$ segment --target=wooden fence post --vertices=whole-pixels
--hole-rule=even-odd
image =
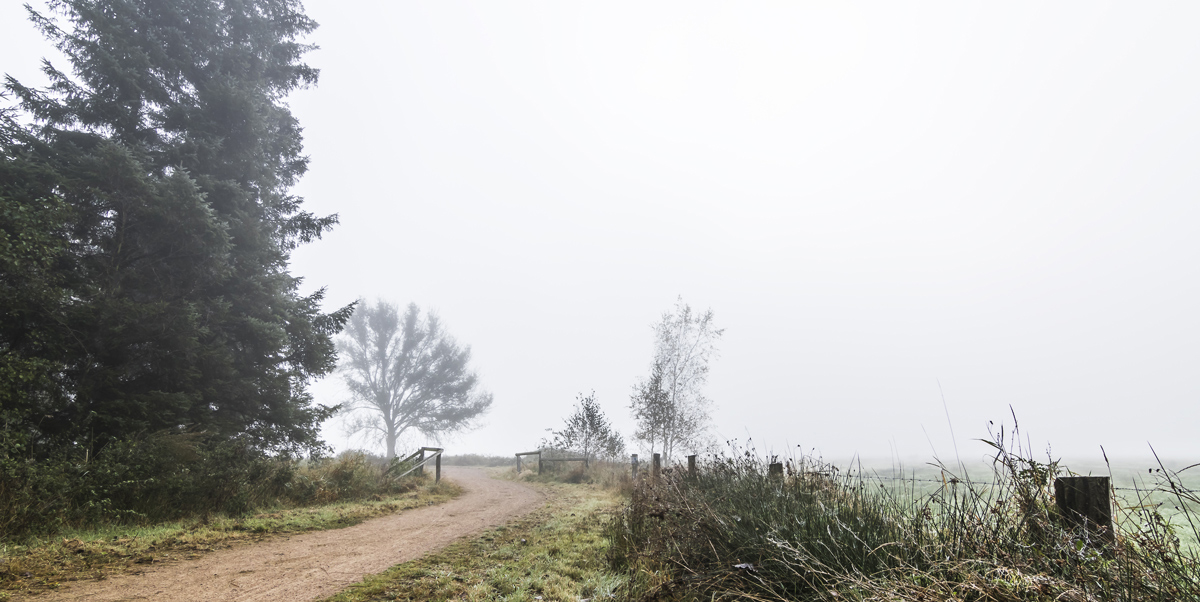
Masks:
[[[425,453],[424,449],[421,449],[418,456],[417,460],[418,464],[418,468],[417,472],[419,476],[424,477],[425,475],[424,465]]]
[[[435,483],[439,483],[441,475],[441,466],[442,454],[440,451],[435,458]]]
[[[690,477],[695,478],[697,475],[697,455],[688,455],[688,473]]]
[[[1099,536],[1106,544],[1114,543],[1109,477],[1057,477],[1055,481],[1055,496],[1056,504],[1061,514],[1068,523],[1083,527]]]
[[[783,477],[783,464],[777,462],[775,463],[770,463],[768,467],[768,477]]]
[[[520,474],[522,466],[521,461],[521,455],[517,453],[516,458],[516,468],[517,474]]]
[[[538,474],[541,475],[543,471],[543,462],[541,458],[541,455],[539,453],[538,458]]]
[[[661,453],[654,453],[652,457],[652,478],[656,481],[660,478],[661,472]]]

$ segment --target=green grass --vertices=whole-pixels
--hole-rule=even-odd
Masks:
[[[340,528],[354,525],[373,517],[391,514],[418,507],[442,503],[460,495],[462,489],[450,482],[412,487],[410,491],[369,500],[336,502],[314,507],[286,508],[239,517],[217,515],[143,526],[111,525],[88,529],[65,530],[53,539],[33,539],[20,543],[0,544],[0,600],[7,599],[7,592],[52,589],[62,582],[99,578],[136,569],[141,565],[168,560],[195,558],[207,552],[281,534]]]
[[[549,500],[544,507],[509,524],[457,542],[426,557],[396,566],[330,598],[324,602],[483,600],[557,600],[575,602],[582,599],[604,600],[612,597],[624,582],[624,578],[610,571],[605,560],[610,545],[603,531],[607,517],[619,503],[618,493],[594,485],[536,484],[546,492]]]

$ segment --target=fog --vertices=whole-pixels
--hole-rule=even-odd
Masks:
[[[509,454],[531,448],[569,413],[576,394],[592,392],[626,436],[630,388],[650,370],[653,323],[681,297],[695,309],[711,308],[724,332],[707,389],[718,440],[752,438],[759,451],[817,450],[827,457],[912,458],[984,456],[988,421],[1011,423],[1010,405],[1033,447],[1074,462],[1146,457],[1149,443],[1164,457],[1195,458],[1200,410],[1200,236],[1200,85],[1200,5],[1079,2],[970,6],[959,3],[641,3],[343,2],[309,0],[306,9],[320,24],[308,62],[322,69],[320,86],[293,95],[290,106],[305,128],[311,170],[296,189],[311,212],[340,214],[341,224],[324,239],[295,251],[291,268],[310,290],[325,286],[330,310],[364,296],[434,309],[459,341],[472,346],[475,366],[496,401],[483,427],[445,441],[447,452]],[[54,57],[11,1],[0,7],[1,70],[33,83],[39,57]],[[346,395],[334,375],[314,387],[318,402],[336,404]],[[336,418],[323,431],[337,449],[371,445],[348,437]]]

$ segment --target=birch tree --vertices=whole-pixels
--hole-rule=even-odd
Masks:
[[[679,297],[673,311],[664,313],[659,323],[655,325],[655,353],[649,376],[637,384],[631,397],[631,411],[638,425],[633,437],[648,447],[651,453],[659,451],[666,461],[678,450],[698,447],[708,430],[711,401],[703,395],[703,388],[707,381],[710,361],[717,351],[716,344],[724,331],[715,327],[712,309],[697,314]]]
[[[468,368],[471,348],[461,346],[444,330],[438,317],[427,312],[423,318],[416,304],[410,304],[402,315],[393,304],[379,301],[372,307],[360,301],[358,310],[351,316],[337,345],[343,362],[340,368],[352,399],[342,406],[342,412],[353,414],[349,424],[351,433],[363,433],[385,443],[388,457],[395,457],[397,440],[406,432],[414,431],[436,440],[447,434],[470,429],[491,406],[492,395],[480,389],[478,376]]]

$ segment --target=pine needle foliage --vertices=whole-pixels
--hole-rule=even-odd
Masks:
[[[336,216],[318,217],[301,209],[302,200],[288,192],[307,168],[299,125],[283,101],[289,92],[316,83],[317,71],[300,60],[311,47],[301,40],[316,27],[296,0],[51,0],[45,14],[29,9],[31,21],[68,58],[69,66],[42,63],[50,85],[36,90],[8,76],[2,94],[14,103],[0,111],[0,299],[7,319],[0,331],[0,375],[7,428],[16,433],[8,452],[43,458],[72,448],[83,458],[95,457],[107,445],[161,429],[200,429],[225,439],[239,437],[259,449],[293,453],[321,449],[316,426],[331,412],[313,403],[305,383],[335,368],[332,336],[349,315],[349,309],[322,313],[322,291],[301,296],[299,279],[287,273],[289,254],[297,245],[314,240],[336,222]]]

